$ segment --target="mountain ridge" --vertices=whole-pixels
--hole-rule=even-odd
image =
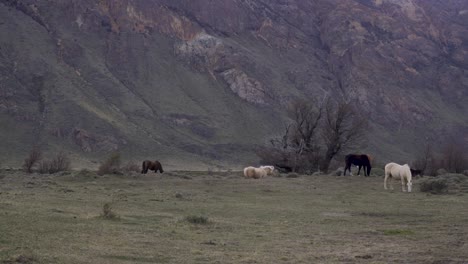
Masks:
[[[308,1],[298,0],[278,1],[206,1],[127,0],[111,1],[51,1],[47,2],[2,0],[0,4],[0,71],[3,77],[0,81],[0,119],[4,125],[0,132],[0,138],[6,145],[1,154],[5,163],[16,164],[24,158],[32,144],[48,144],[51,151],[64,148],[77,160],[88,166],[107,153],[118,149],[131,158],[156,157],[167,163],[190,163],[202,166],[228,166],[255,161],[254,149],[280,133],[288,119],[285,113],[286,106],[296,98],[341,97],[355,102],[368,113],[371,124],[369,142],[359,151],[370,151],[383,159],[412,159],[428,137],[440,144],[446,136],[458,137],[466,145],[468,132],[467,107],[463,102],[468,98],[468,31],[468,5],[459,1],[386,0]]]

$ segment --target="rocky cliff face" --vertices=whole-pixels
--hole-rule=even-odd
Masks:
[[[0,0],[0,137],[6,147],[1,153],[5,158],[8,148],[16,154],[5,160],[12,161],[24,156],[30,145],[38,142],[54,148],[66,148],[77,156],[89,159],[117,149],[136,157],[163,156],[169,163],[175,160],[205,163],[244,162],[243,157],[252,158],[252,144],[263,144],[269,136],[279,133],[285,120],[284,107],[295,98],[342,97],[355,102],[364,109],[372,124],[367,150],[381,155],[384,159],[409,158],[416,153],[421,137],[440,137],[449,133],[466,137],[468,122],[466,101],[468,97],[468,1],[410,0],[193,0],[70,0],[64,1]]]

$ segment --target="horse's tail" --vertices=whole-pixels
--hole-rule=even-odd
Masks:
[[[142,164],[142,168],[141,172],[143,175],[146,171],[147,166],[146,165],[146,161],[143,161]]]
[[[159,168],[160,173],[163,173],[164,172],[162,166],[162,165],[159,161],[155,161],[156,166],[155,171],[156,172]]]
[[[370,156],[366,154],[364,155],[366,159],[367,175],[368,176],[370,176],[370,172],[372,167],[371,163],[372,160],[371,156]]]
[[[344,176],[346,176],[346,171],[349,170],[351,174],[351,160],[352,154],[349,154],[345,156],[345,163]]]

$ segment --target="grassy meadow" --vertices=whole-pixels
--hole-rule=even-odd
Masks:
[[[468,195],[462,192],[440,195],[427,194],[419,191],[417,178],[412,193],[401,193],[399,183],[394,183],[395,191],[383,191],[383,177],[349,177],[325,176],[272,177],[256,180],[243,178],[241,172],[184,172],[178,171],[143,175],[136,173],[100,176],[91,171],[75,171],[52,175],[27,174],[17,171],[0,171],[0,263],[468,263]]]

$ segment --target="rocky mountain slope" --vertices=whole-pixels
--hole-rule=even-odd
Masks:
[[[63,149],[72,154],[75,164],[88,164],[115,150],[121,151],[125,158],[158,158],[170,166],[186,168],[219,164],[242,164],[254,159],[253,146],[266,143],[269,137],[279,134],[287,121],[284,108],[295,98],[342,97],[353,101],[364,109],[371,123],[368,144],[356,151],[369,151],[382,160],[412,159],[427,137],[441,142],[447,135],[468,141],[468,2],[455,0],[292,0],[98,0],[0,0],[0,157],[4,164],[19,164],[33,144],[42,144],[47,152]]]

